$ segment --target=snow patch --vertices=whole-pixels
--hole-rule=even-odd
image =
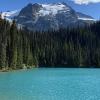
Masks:
[[[51,15],[55,15],[59,12],[57,11],[63,11],[61,12],[65,11],[63,12],[68,11],[70,11],[70,8],[65,5],[64,5],[60,3],[58,4],[42,4],[42,6],[41,10],[37,13],[42,16]]]
[[[88,18],[84,18],[78,17],[79,20],[89,20],[87,21],[91,20],[89,21],[95,21],[95,19]]]
[[[26,16],[18,16],[21,18],[26,18]]]
[[[20,10],[16,10],[14,11],[3,12],[2,15],[3,20],[4,18],[9,21],[11,22],[13,18],[19,15]]]

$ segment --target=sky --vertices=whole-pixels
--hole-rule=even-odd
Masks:
[[[29,3],[54,3],[65,2],[70,5],[73,9],[79,12],[81,12],[85,14],[89,15],[95,18],[96,19],[100,19],[100,0],[0,0],[0,11],[10,11],[20,9],[24,7]]]

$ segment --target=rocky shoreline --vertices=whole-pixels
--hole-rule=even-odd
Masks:
[[[37,68],[36,66],[25,66],[27,67],[19,68],[4,68],[0,69],[0,72],[8,72],[12,71],[21,70],[31,69],[36,67]]]

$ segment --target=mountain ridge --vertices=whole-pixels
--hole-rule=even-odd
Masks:
[[[15,19],[17,23],[23,26],[28,28],[30,30],[37,30],[35,31],[42,30],[48,30],[52,29],[57,30],[60,28],[65,28],[69,26],[74,26],[78,25],[78,24],[83,26],[84,25],[89,24],[94,21],[94,18],[92,17],[79,12],[77,12],[73,9],[67,4],[65,3],[46,3],[48,4],[44,3],[46,4],[34,3],[35,4],[30,3],[23,8],[22,9],[17,11],[17,10],[10,12],[12,13],[8,12],[2,14],[3,19],[5,17],[7,20],[12,21],[10,20]]]

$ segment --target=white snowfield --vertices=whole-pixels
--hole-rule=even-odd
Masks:
[[[2,15],[3,20],[4,18],[11,22],[13,18],[19,15],[20,10],[15,10],[13,11],[3,12]]]
[[[42,16],[50,15],[50,14],[55,15],[59,12],[57,11],[63,11],[61,12],[70,11],[69,7],[68,7],[61,3],[58,4],[42,4],[42,7],[38,14]]]
[[[87,21],[91,20],[89,21],[95,21],[95,19],[87,18],[83,17],[82,19],[82,17],[78,17],[79,20],[89,20]]]

